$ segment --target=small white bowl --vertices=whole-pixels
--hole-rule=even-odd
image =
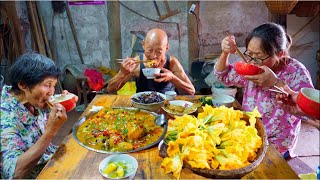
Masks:
[[[111,162],[117,162],[119,161],[124,162],[129,165],[129,164],[133,167],[129,167],[129,171],[127,172],[125,172],[124,177],[120,178],[122,179],[125,178],[132,179],[134,178],[138,167],[138,163],[136,159],[133,157],[129,155],[125,154],[118,154],[114,155],[111,155],[107,157],[103,160],[101,162],[99,166],[99,172],[102,176],[106,178],[112,179],[114,179],[108,176],[108,175],[104,173],[104,171]]]
[[[154,74],[159,74],[161,69],[159,68],[143,68],[142,71],[144,75],[147,79],[154,79]]]
[[[177,95],[178,94],[174,91],[166,91],[165,93],[166,99],[170,101],[175,99]]]
[[[222,94],[216,94],[212,96],[212,102],[214,106],[219,107],[219,106],[223,106],[223,105],[230,108],[235,100],[236,99],[231,96]]]

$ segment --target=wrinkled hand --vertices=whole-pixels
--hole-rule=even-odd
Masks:
[[[233,55],[236,51],[235,46],[234,48],[234,44],[236,44],[235,41],[235,37],[233,36],[228,37],[228,36],[224,38],[221,42],[221,48],[223,52],[228,53],[233,53]]]
[[[276,96],[277,103],[286,111],[290,113],[290,114],[299,115],[304,115],[304,114],[297,104],[296,102],[299,92],[294,91],[290,89],[286,84],[282,89],[290,95],[288,96],[282,93],[278,93]]]
[[[121,64],[120,71],[126,75],[127,75],[133,72],[133,71],[136,67],[139,64],[137,63],[136,63],[134,58],[126,58]]]
[[[172,80],[175,75],[169,70],[165,68],[161,68],[162,73],[156,74],[155,73],[155,77],[154,81],[159,82],[170,82]]]
[[[58,131],[67,119],[67,115],[64,106],[58,103],[57,104],[53,104],[53,107],[49,115],[48,120],[46,127],[46,131],[54,136],[56,135]]]
[[[256,84],[263,87],[272,87],[277,80],[278,78],[277,76],[271,69],[266,66],[260,66],[260,68],[264,71],[261,74],[249,76],[249,75],[243,77],[245,78],[250,81],[251,81]]]

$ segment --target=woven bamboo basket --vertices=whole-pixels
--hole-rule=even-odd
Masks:
[[[265,3],[269,10],[273,13],[284,15],[290,13],[290,12],[294,7],[297,4],[298,0],[291,0],[289,1],[265,1]]]
[[[253,162],[247,166],[238,169],[228,170],[207,169],[192,168],[189,164],[184,164],[183,168],[188,168],[192,170],[195,173],[202,176],[209,178],[233,178],[231,179],[237,178],[241,178],[255,169],[259,166],[265,156],[267,150],[269,145],[268,142],[267,135],[263,124],[261,120],[257,118],[256,124],[255,126],[258,132],[258,134],[262,139],[262,144],[257,153],[257,156]],[[167,148],[168,146],[164,143],[160,146],[160,150],[159,155],[164,158],[168,156],[167,153]],[[248,119],[247,122],[248,124]]]

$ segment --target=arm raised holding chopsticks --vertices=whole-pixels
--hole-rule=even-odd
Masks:
[[[107,89],[108,93],[115,93],[125,85],[125,83],[134,77],[138,76],[139,74],[139,70],[140,64],[137,64],[135,58],[127,58],[121,62],[119,71],[108,83]]]
[[[295,59],[289,56],[289,50],[291,43],[291,38],[285,32],[283,28],[279,24],[271,23],[265,23],[253,29],[246,38],[245,45],[246,49],[243,54],[248,63],[242,63],[228,64],[229,54],[237,52],[234,46],[235,42],[234,37],[230,36],[225,37],[221,43],[222,52],[220,57],[214,68],[214,75],[228,86],[235,86],[243,88],[243,98],[242,105],[245,111],[252,111],[256,106],[262,115],[262,121],[266,128],[269,141],[274,144],[278,151],[284,155],[288,154],[292,157],[294,157],[293,151],[298,137],[301,121],[305,117],[296,116],[292,114],[286,109],[277,103],[276,94],[283,91],[283,87],[288,86],[294,91],[298,91],[303,87],[313,87],[310,74],[304,65]],[[239,64],[245,64],[241,66],[241,74],[239,70]],[[254,71],[257,67],[260,71]],[[247,74],[256,74],[254,75],[245,75],[247,71]]]

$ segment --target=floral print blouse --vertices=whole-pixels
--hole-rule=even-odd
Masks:
[[[262,121],[266,129],[269,141],[271,142],[282,155],[288,151],[291,157],[295,156],[293,152],[296,144],[298,135],[300,131],[301,119],[306,119],[306,117],[298,117],[288,113],[277,104],[275,97],[277,93],[267,90],[270,88],[263,88],[237,74],[234,68],[234,64],[230,64],[228,68],[222,72],[218,72],[214,70],[214,73],[218,79],[224,82],[228,86],[232,86],[232,85],[244,88],[242,105],[245,111],[252,111],[257,106],[262,116]],[[276,73],[279,79],[283,80],[289,87],[295,91],[299,91],[303,87],[313,87],[310,74],[303,64],[294,59],[289,58],[286,65],[280,72]]]
[[[1,119],[0,124],[1,142],[0,140],[1,156],[2,160],[0,165],[1,173],[1,177],[6,179],[8,178],[12,178],[14,174],[17,161],[20,155],[21,155],[34,145],[44,132],[45,128],[48,118],[48,110],[44,110],[36,109],[39,115],[35,116],[30,113],[28,109],[9,93],[11,86],[4,86],[1,94],[0,115]],[[48,161],[56,150],[58,148],[50,143],[50,144],[43,155],[39,160],[38,164],[42,164]]]

